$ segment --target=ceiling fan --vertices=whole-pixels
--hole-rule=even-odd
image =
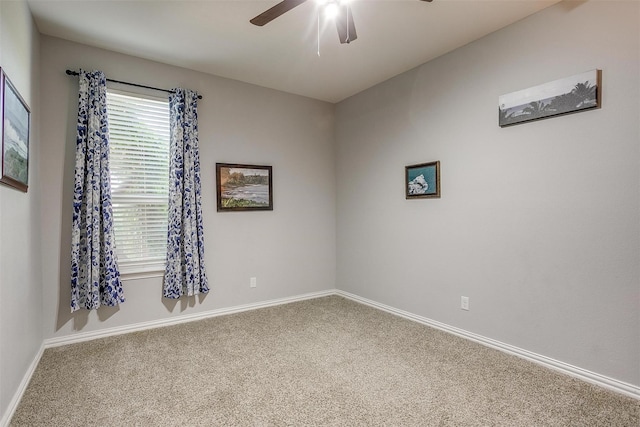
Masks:
[[[340,43],[349,43],[357,39],[357,35],[351,10],[346,0],[317,0],[327,8],[333,8]],[[263,26],[297,6],[308,0],[284,0],[250,20],[251,23],[257,26]],[[430,2],[433,0],[420,0]]]

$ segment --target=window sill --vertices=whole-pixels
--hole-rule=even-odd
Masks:
[[[133,280],[163,277],[165,270],[165,262],[160,262],[148,261],[150,262],[120,266],[120,276],[121,280]]]
[[[163,277],[164,275],[164,270],[160,271],[155,271],[121,272],[120,276],[121,280],[127,281],[132,280],[146,279],[150,278]]]

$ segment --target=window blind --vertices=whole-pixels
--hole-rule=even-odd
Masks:
[[[109,122],[110,146],[110,170],[114,227],[117,255],[122,274],[147,272],[164,270],[166,254],[169,166],[169,100],[141,96],[107,89],[107,106]]]

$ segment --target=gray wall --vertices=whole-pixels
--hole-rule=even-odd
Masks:
[[[636,2],[564,2],[339,103],[336,112],[337,180],[337,285],[339,289],[626,382],[640,386],[640,201],[639,148],[640,4]],[[500,95],[596,68],[603,71],[603,109],[500,129],[497,124],[497,102]],[[406,201],[404,195],[404,165],[441,160],[442,199]],[[470,296],[470,311],[460,310],[460,296]]]
[[[171,318],[176,316],[328,290],[335,287],[335,230],[334,105],[230,80],[43,36],[41,61],[42,109],[43,206],[48,210],[42,224],[44,285],[44,336],[48,338]],[[205,259],[211,290],[207,296],[173,301],[162,299],[162,277],[124,281],[126,302],[118,308],[101,308],[95,312],[80,311],[72,316],[69,311],[69,294],[70,237],[76,117],[77,113],[77,79],[65,75],[65,68],[103,70],[107,77],[164,88],[180,86],[198,91],[205,98],[199,102],[199,135],[201,156],[205,244]],[[273,212],[216,212],[215,185],[215,162],[265,164],[273,166],[274,208]],[[257,288],[249,288],[249,277],[257,277]]]
[[[0,184],[0,424],[13,397],[42,344],[42,311],[41,262],[39,238],[40,218],[39,149],[40,145],[38,128],[39,110],[38,102],[39,38],[26,3],[0,1],[0,65],[31,109],[31,121],[29,167],[29,191],[25,193]]]
[[[640,4],[633,2],[565,2],[335,105],[38,35],[24,3],[0,1],[0,62],[32,109],[30,188],[27,194],[0,185],[0,417],[4,413],[45,338],[51,338],[325,290],[334,287],[639,386],[640,322],[640,245],[639,100]],[[77,80],[63,74],[66,68],[102,69],[111,77],[163,87],[184,86],[201,92],[200,117],[207,265],[212,289],[208,297],[172,302],[162,300],[160,277],[125,281],[126,303],[119,308],[69,314],[69,255]],[[497,126],[496,108],[499,95],[595,68],[603,69],[603,109],[502,129]],[[216,162],[244,162],[274,165],[275,209],[272,213],[215,213],[214,168]],[[442,161],[442,199],[407,202],[404,198],[403,166],[433,160]],[[470,296],[471,311],[459,309],[461,295]],[[258,288],[249,289],[250,276],[258,277]]]

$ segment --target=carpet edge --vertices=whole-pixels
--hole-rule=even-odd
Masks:
[[[270,300],[202,312],[124,326],[53,338],[45,339],[38,354],[32,363],[12,401],[5,416],[0,421],[0,427],[5,427],[11,419],[7,414],[13,414],[42,354],[45,349],[106,337],[189,322],[218,316],[231,314],[312,299],[335,295],[420,323],[522,358],[579,379],[633,398],[640,400],[640,387],[603,375],[508,344],[405,311],[338,289],[329,290]]]
[[[630,397],[640,400],[640,387],[563,362],[508,344],[495,340],[421,316],[408,312],[371,300],[340,290],[336,290],[335,294],[351,300],[427,326],[435,328],[515,356],[520,357],[548,368]]]
[[[181,315],[166,319],[161,319],[122,326],[58,337],[45,339],[43,344],[44,349],[51,348],[88,341],[96,339],[114,336],[184,323],[220,316],[269,307],[329,296],[337,294],[333,288],[328,290],[315,292],[295,296],[269,300],[195,313],[191,314]]]

